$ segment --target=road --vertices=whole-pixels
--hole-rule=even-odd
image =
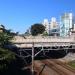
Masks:
[[[47,59],[45,60],[36,60],[34,63],[34,70],[38,73],[35,75],[75,75],[75,70],[69,67],[69,66],[57,59]]]

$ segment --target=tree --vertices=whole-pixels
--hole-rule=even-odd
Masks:
[[[4,32],[2,33],[0,33],[0,47],[4,47],[4,45],[9,43],[9,41],[12,37],[12,36]]]
[[[14,33],[17,35],[19,35],[19,32]]]
[[[8,32],[4,32],[0,33],[0,72],[3,71],[8,68],[8,63],[9,65],[11,61],[12,62],[14,59],[15,61],[15,54],[9,50],[5,48],[4,49],[4,45],[9,43],[10,41],[8,40],[12,39],[12,37],[10,31]]]
[[[45,31],[43,34],[43,36],[48,36],[49,34]]]
[[[14,53],[9,50],[4,48],[0,48],[0,72],[5,72],[3,71],[8,69],[8,65],[14,60],[15,60],[15,56]]]
[[[41,34],[45,31],[45,27],[41,24],[37,24],[39,23],[32,25],[31,28],[31,33],[33,36],[37,36],[35,35]]]
[[[5,26],[1,24],[2,28],[5,29]]]

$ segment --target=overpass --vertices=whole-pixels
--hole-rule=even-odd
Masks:
[[[46,37],[42,36],[34,37],[30,36],[32,37],[24,37],[26,38],[19,36],[15,36],[13,40],[12,39],[13,44],[20,48],[31,48],[34,42],[34,47],[43,47],[41,46],[46,47],[51,47],[64,46],[74,46],[75,45],[75,41],[74,37],[70,36],[71,37]]]
[[[20,55],[21,53],[22,52],[26,52],[28,56],[31,55],[37,56],[38,54],[42,52],[45,56],[45,53],[50,52],[48,51],[54,50],[59,51],[57,50],[62,50],[66,51],[66,54],[68,50],[75,50],[75,41],[74,36],[64,37],[53,37],[45,36],[47,37],[42,36],[32,37],[34,36],[29,37],[31,36],[28,37],[24,36],[26,37],[19,36],[15,36],[13,40],[12,39],[13,44],[19,48]],[[29,51],[30,52],[31,51],[30,55],[28,52]],[[39,50],[36,49],[39,48]],[[36,54],[33,54],[34,53]]]
[[[31,57],[32,59],[32,73],[34,69],[34,67],[33,69],[34,59],[36,57],[41,53],[43,54],[41,54],[44,58],[44,56],[48,56],[47,52],[48,54],[49,52],[54,50],[55,51],[65,51],[67,54],[67,51],[71,49],[72,51],[72,49],[75,50],[75,37],[73,34],[72,36],[66,37],[53,37],[45,36],[47,37],[41,36],[34,37],[30,36],[29,37],[27,36],[28,37],[24,36],[25,37],[19,36],[15,36],[11,41],[13,44],[19,48],[19,52],[18,56],[24,58],[22,59],[26,60],[26,58]],[[36,49],[39,48],[39,50]],[[26,63],[28,62],[26,61],[25,61]]]

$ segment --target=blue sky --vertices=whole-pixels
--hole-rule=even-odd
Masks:
[[[19,31],[17,32],[24,33],[32,24],[37,23],[39,23],[43,21],[43,19],[47,18],[48,19],[49,19],[50,21],[51,17],[55,17],[59,20],[60,15],[65,12],[73,12],[75,15],[75,0],[0,0],[0,24],[6,25],[5,26],[6,28],[11,29],[16,32]]]

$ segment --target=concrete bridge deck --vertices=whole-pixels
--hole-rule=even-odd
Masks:
[[[15,36],[13,40],[11,41],[18,47],[23,48],[32,47],[33,42],[34,43],[34,47],[39,47],[44,46],[48,47],[53,46],[68,46],[75,45],[75,41],[73,37],[63,37],[65,38],[59,37],[45,37],[41,36],[37,37],[25,37]]]
[[[63,37],[37,37],[25,38],[16,36],[15,38],[14,36],[14,40],[11,40],[15,43],[23,43],[27,42],[25,43],[30,42],[37,42],[35,43],[42,42],[73,42],[75,40],[73,38],[69,37],[61,38]]]

